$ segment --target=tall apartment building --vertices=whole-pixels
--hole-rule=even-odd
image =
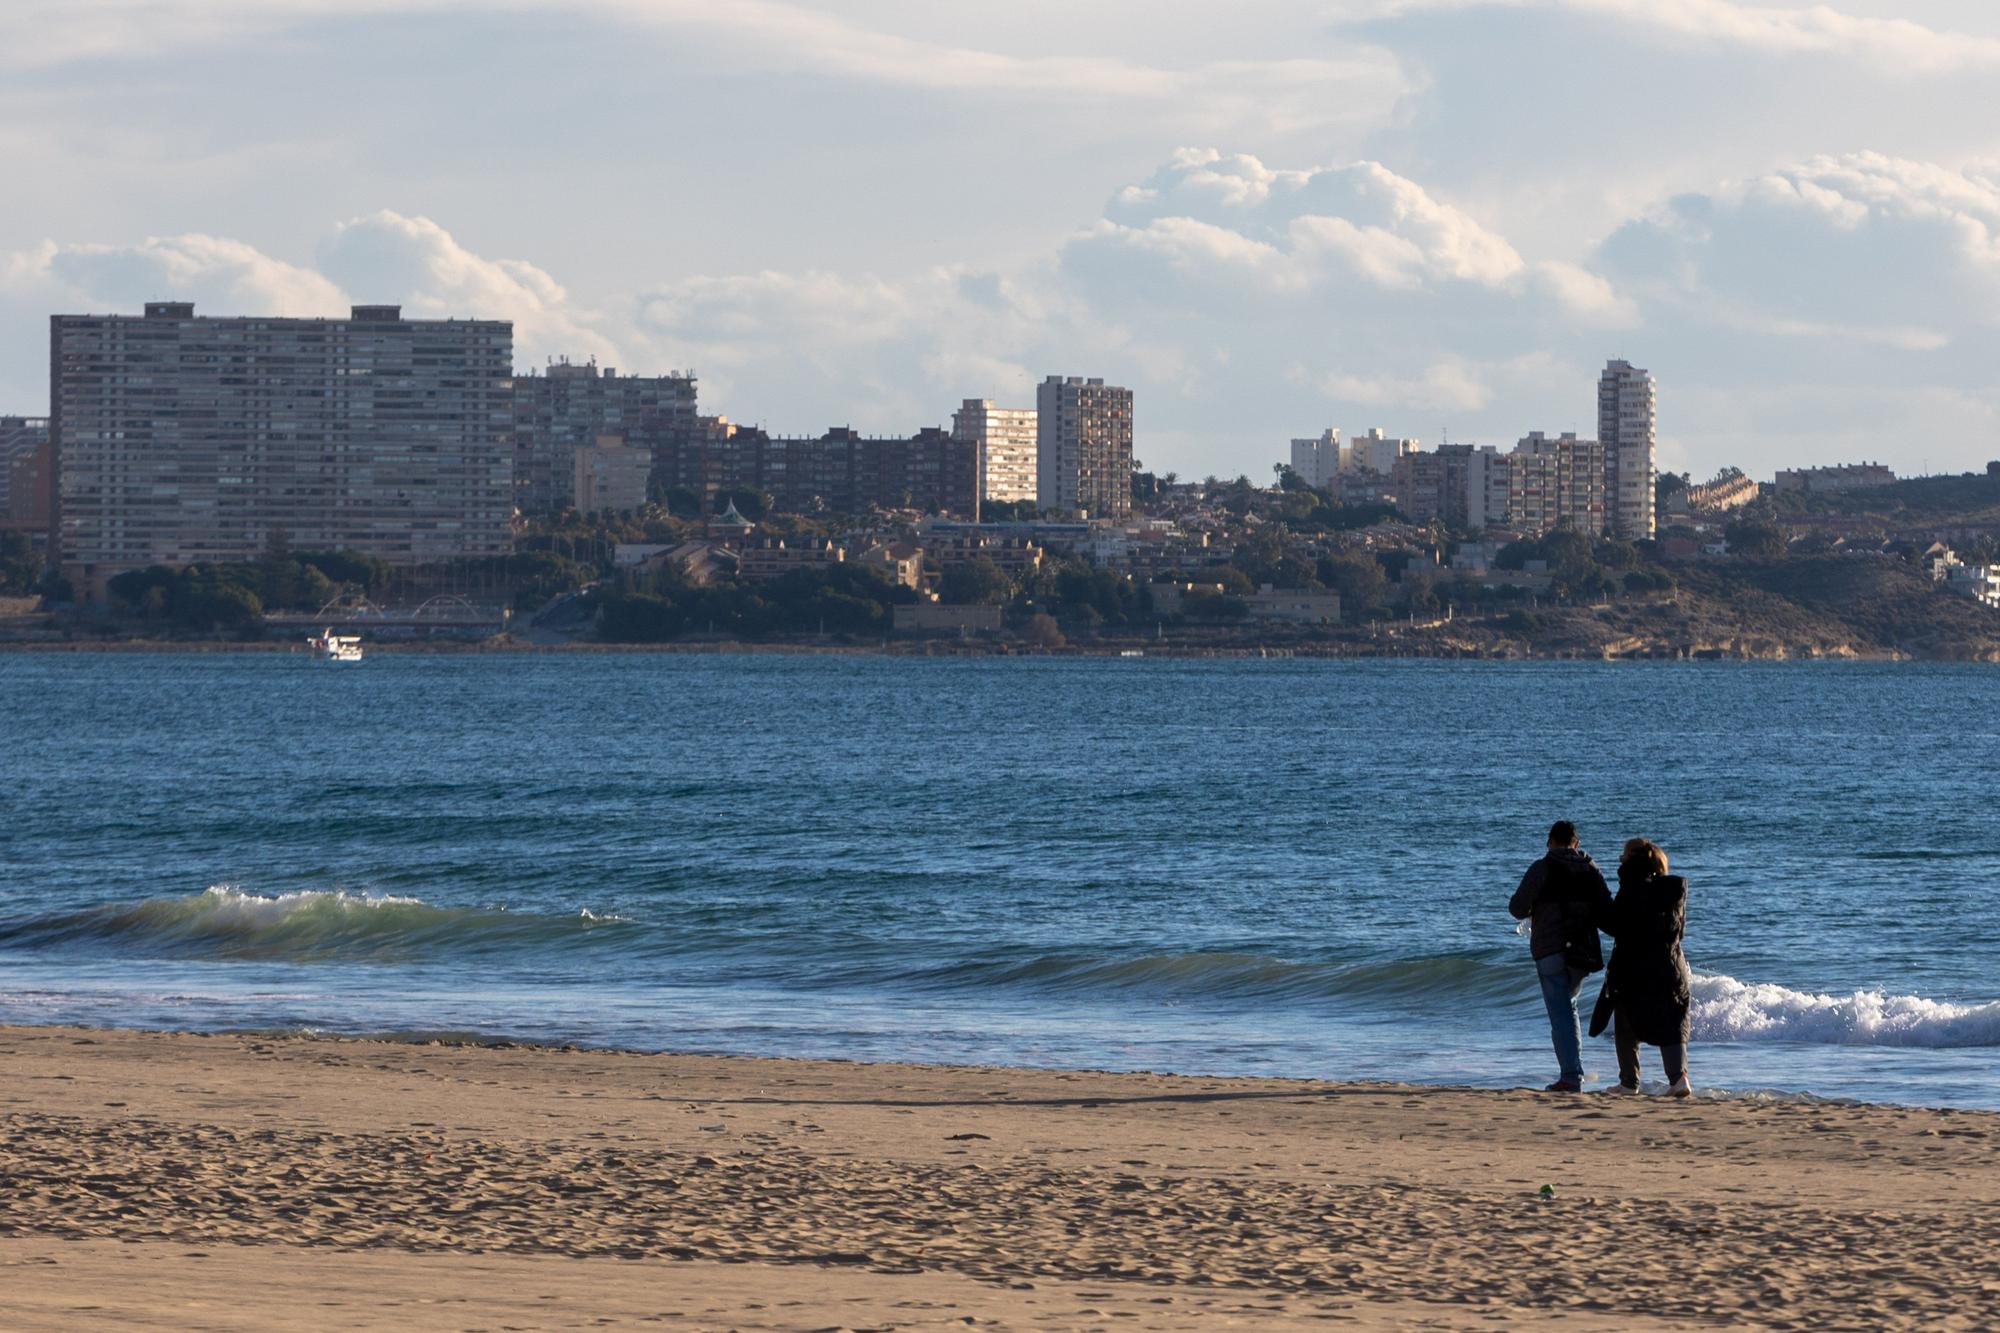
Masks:
[[[1604,449],[1599,441],[1581,440],[1569,432],[1553,439],[1538,431],[1523,438],[1508,459],[1508,525],[1525,531],[1539,533],[1562,527],[1596,536],[1604,530],[1606,503]]]
[[[980,477],[978,444],[934,426],[909,437],[868,438],[849,428],[833,428],[820,437],[775,438],[760,429],[732,424],[721,418],[706,418],[693,433],[661,454],[655,477],[665,487],[687,489],[706,501],[724,489],[754,489],[770,494],[774,510],[858,514],[875,507],[915,509],[977,517]]]
[[[1403,439],[1386,436],[1380,428],[1372,428],[1364,435],[1354,437],[1348,445],[1344,470],[1358,469],[1385,476],[1392,474],[1397,459],[1418,451],[1419,442],[1414,439]]]
[[[1494,446],[1477,446],[1466,460],[1466,506],[1465,531],[1477,531],[1490,527],[1504,527],[1508,521],[1508,506],[1511,477],[1510,456],[1500,454]]]
[[[524,512],[549,512],[575,503],[575,454],[603,436],[614,436],[654,458],[696,429],[696,381],[692,374],[678,373],[656,376],[621,376],[615,368],[557,361],[539,372],[513,377],[515,459],[514,472],[517,503]]]
[[[1414,523],[1440,521],[1461,531],[1486,524],[1488,487],[1487,464],[1481,462],[1475,478],[1475,459],[1498,455],[1490,445],[1482,449],[1469,444],[1442,445],[1434,452],[1412,452],[1399,456],[1391,466],[1392,491],[1400,511]],[[1472,522],[1475,507],[1481,522]]]
[[[1003,502],[1034,501],[1037,496],[1037,412],[1033,409],[998,408],[989,400],[967,398],[953,415],[953,437],[977,445],[979,452],[980,495],[982,500]]]
[[[1106,385],[1101,378],[1051,376],[1038,386],[1037,451],[1038,480],[1037,501],[1042,509],[1086,514],[1091,518],[1123,519],[1130,516],[1133,449],[1133,395],[1130,389]]]
[[[28,459],[48,443],[48,423],[46,417],[0,416],[0,520],[6,520],[11,512],[11,476],[17,459]]]
[[[98,595],[110,575],[147,565],[254,559],[282,531],[296,549],[348,549],[404,565],[503,553],[509,548],[512,507],[512,328],[507,321],[404,320],[397,306],[356,306],[348,319],[197,317],[190,302],[153,302],[138,316],[55,315],[51,319],[51,443],[56,480],[51,536],[62,570],[84,595]]]
[[[1601,374],[1598,391],[1598,438],[1604,450],[1607,519],[1612,535],[1625,540],[1651,539],[1655,534],[1656,402],[1655,384],[1649,372],[1622,360],[1611,360]]]
[[[621,512],[638,510],[646,503],[653,462],[650,451],[629,446],[620,436],[599,436],[593,445],[577,449],[574,456],[574,505],[580,513],[588,514],[607,510]]]
[[[1313,489],[1325,490],[1331,488],[1339,473],[1345,469],[1346,457],[1338,429],[1329,428],[1316,438],[1295,438],[1290,441],[1290,468]]]

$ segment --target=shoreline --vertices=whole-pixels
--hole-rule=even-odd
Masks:
[[[367,655],[477,656],[720,655],[1045,659],[1120,658],[1136,649],[1142,658],[1174,660],[1288,659],[1337,661],[1691,663],[1721,662],[1808,663],[1986,663],[2000,658],[1940,656],[1923,657],[1897,652],[1850,651],[1819,653],[1753,652],[1705,648],[1684,652],[1495,651],[1447,648],[1404,650],[1397,645],[1372,642],[1202,646],[1128,640],[1047,648],[1013,644],[920,639],[848,644],[724,640],[630,644],[578,641],[546,645],[513,639],[474,641],[434,640],[368,640],[363,644]],[[45,654],[307,654],[301,645],[285,640],[185,640],[170,639],[0,640],[0,653]]]
[[[1482,1095],[1539,1092],[1540,1074],[1519,1082],[1479,1083],[1420,1077],[1394,1080],[1362,1074],[1332,1078],[1297,1072],[1230,1073],[1191,1067],[1123,1067],[1112,1065],[996,1062],[992,1060],[918,1059],[845,1055],[808,1055],[694,1047],[650,1047],[577,1040],[543,1040],[504,1033],[444,1028],[337,1029],[306,1026],[98,1026],[70,1019],[39,1022],[0,1019],[0,1033],[53,1031],[108,1032],[136,1038],[229,1038],[256,1041],[371,1043],[399,1047],[600,1056],[636,1060],[704,1060],[823,1063],[859,1069],[919,1068],[941,1072],[1001,1070],[1056,1077],[1255,1081],[1274,1084],[1333,1085],[1352,1088],[1390,1087]],[[2000,1104],[1882,1099],[1847,1093],[1823,1093],[1801,1088],[1717,1085],[1701,1080],[1690,1103],[1745,1106],[1868,1107],[1900,1111],[2000,1115]],[[1606,1069],[1587,1073],[1581,1099],[1606,1099],[1615,1077]],[[1643,1068],[1645,1096],[1663,1100],[1665,1086],[1653,1065]],[[1607,1037],[1603,1052],[1586,1046],[1586,1057],[1611,1059]]]
[[[1366,1327],[1469,1327],[1558,1315],[1577,1328],[1984,1326],[2000,1320],[2000,1113],[1852,1105],[1627,1099],[1370,1084],[398,1043],[364,1039],[156,1033],[56,1026],[0,1028],[9,1084],[0,1113],[0,1256],[13,1306],[61,1327],[120,1312],[141,1326],[172,1327],[226,1275],[233,1326],[552,1324],[645,1310],[671,1327],[938,1327],[991,1319],[1032,1327],[1290,1322],[1329,1317]],[[332,1260],[360,1264],[370,1281],[337,1283]],[[115,1268],[117,1292],[87,1281]]]

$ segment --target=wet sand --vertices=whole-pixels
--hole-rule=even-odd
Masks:
[[[1641,1099],[1316,1083],[26,1028],[0,1030],[0,1324],[8,1328],[530,1328],[635,1324],[686,1328],[1225,1327],[1234,1325],[1471,1328],[1556,1319],[1563,1327],[1984,1328],[2000,1322],[2000,1115],[1887,1107]]]

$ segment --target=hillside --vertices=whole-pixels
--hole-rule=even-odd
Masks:
[[[1738,559],[1681,568],[1678,590],[1669,598],[1615,602],[1604,606],[1525,611],[1392,636],[1406,647],[1421,650],[1425,642],[1469,652],[1533,656],[1903,657],[1932,660],[2000,660],[2000,612],[1939,588],[1919,569],[1901,560],[1850,556],[1791,557],[1758,560]]]
[[[1937,525],[1960,526],[2000,525],[2000,475],[1977,473],[1960,475],[1911,478],[1883,486],[1779,500],[1779,514],[1832,514],[1880,517],[1888,529],[1901,529]]]

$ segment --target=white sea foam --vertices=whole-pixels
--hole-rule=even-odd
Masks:
[[[304,913],[351,913],[386,908],[427,906],[418,898],[402,896],[350,894],[344,891],[301,890],[268,896],[249,893],[221,884],[189,899],[154,900],[209,922],[254,928],[276,925]]]
[[[1748,984],[1727,976],[1696,974],[1692,988],[1692,1027],[1695,1040],[1724,1041],[1793,1041],[1813,1043],[1937,1048],[2000,1046],[2000,1001],[1976,1005],[1954,1004],[1911,995],[1888,995],[1878,991],[1858,991],[1845,995],[1805,993],[1774,984]]]

